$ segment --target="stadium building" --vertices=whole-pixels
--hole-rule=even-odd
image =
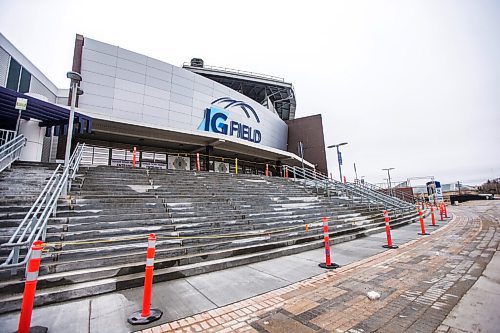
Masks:
[[[310,167],[327,174],[326,158],[321,115],[295,119],[296,99],[293,86],[282,78],[256,73],[204,65],[203,60],[195,58],[181,68],[119,47],[77,35],[75,42],[72,71],[80,73],[82,78],[79,87],[83,94],[77,96],[74,126],[73,147],[78,141],[87,144],[82,164],[99,165],[132,165],[132,152],[135,146],[139,166],[187,170],[196,168],[196,156],[200,156],[201,169],[222,172],[235,172],[236,162],[241,173],[264,174],[267,163],[271,174],[280,174],[280,164]],[[21,112],[19,131],[29,140],[19,159],[28,161],[61,162],[64,158],[71,91],[67,89],[59,89],[0,33],[0,129],[15,130],[19,114],[15,106],[18,97],[27,98],[27,109]],[[299,142],[303,143],[303,160],[299,148]]]

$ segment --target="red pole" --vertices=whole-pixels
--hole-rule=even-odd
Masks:
[[[323,268],[332,269],[334,269],[340,267],[340,266],[334,263],[333,264],[331,263],[330,248],[330,244],[328,226],[328,221],[327,217],[323,217],[322,219],[323,225],[324,238],[325,248],[325,263],[320,263],[319,266]]]
[[[37,280],[41,259],[43,245],[43,241],[35,241],[32,246],[31,258],[30,259],[28,265],[26,277],[25,287],[22,301],[21,310],[18,328],[18,333],[29,333],[30,329],[32,313],[34,302],[35,295],[36,291]]]
[[[443,201],[443,205],[444,213],[445,218],[448,218],[447,209],[446,205]]]
[[[420,222],[421,228],[421,233],[418,234],[422,235],[428,235],[430,234],[426,233],[425,228],[423,214],[423,213],[420,209],[418,210]]]
[[[146,264],[145,273],[144,289],[143,298],[142,310],[134,312],[127,320],[130,324],[136,325],[141,324],[147,324],[152,322],[161,318],[162,314],[162,311],[158,309],[151,309],[151,299],[153,278],[156,238],[155,234],[151,233],[148,238],[148,243]]]
[[[265,172],[267,178],[269,175],[269,171],[268,164],[266,164],[266,174]]]
[[[134,168],[136,167],[136,163],[137,151],[135,146],[133,150],[132,166]]]
[[[288,179],[288,168],[289,167],[285,166],[285,179]]]
[[[346,176],[343,176],[344,184],[346,184],[347,183]]]
[[[199,172],[201,171],[200,158],[199,153],[197,153],[196,156],[197,167],[197,171]]]
[[[443,212],[443,207],[442,202],[439,207],[440,213],[440,221],[444,221],[443,215],[444,211]]]
[[[387,239],[387,245],[383,245],[384,248],[394,249],[399,247],[397,245],[393,245],[392,240],[391,234],[389,221],[390,221],[389,215],[387,210],[385,210],[384,213],[385,223],[385,227]]]

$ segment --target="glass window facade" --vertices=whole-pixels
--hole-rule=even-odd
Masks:
[[[10,60],[9,70],[8,74],[6,87],[13,90],[23,93],[29,92],[30,85],[31,79],[31,74],[24,68],[12,57]]]

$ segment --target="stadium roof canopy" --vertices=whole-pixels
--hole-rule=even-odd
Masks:
[[[220,67],[214,66],[203,65],[203,63],[195,65],[192,60],[192,64],[184,63],[183,68],[222,84],[252,99],[261,104],[266,106],[270,109],[274,109],[281,119],[286,120],[291,120],[295,118],[296,101],[292,83],[285,82],[283,78],[262,74]],[[272,107],[268,106],[270,100]]]

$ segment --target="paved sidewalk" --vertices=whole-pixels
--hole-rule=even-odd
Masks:
[[[278,289],[325,272],[325,270],[318,267],[318,263],[324,260],[324,249],[315,250],[215,272],[154,284],[152,306],[164,311],[163,318],[147,327],[155,326],[226,306],[230,304]],[[32,325],[47,326],[52,333],[65,332],[79,333],[90,332],[129,332],[140,328],[127,324],[127,318],[131,313],[141,309],[143,288],[134,288],[108,294],[52,305],[34,308]],[[332,260],[341,265],[347,265],[383,252],[395,251],[383,249],[381,245],[386,243],[385,232],[339,244],[332,245]],[[392,231],[394,244],[402,244],[420,237],[417,233],[421,230],[417,222]],[[17,327],[19,313],[14,312],[0,316],[0,331],[13,332]],[[426,224],[431,223],[428,217]],[[427,227],[430,232],[432,227]]]
[[[452,315],[446,319],[450,312],[471,287],[475,284],[498,249],[500,238],[498,218],[500,214],[500,201],[488,202],[475,202],[450,209],[458,216],[454,221],[434,234],[411,241],[396,250],[386,251],[343,267],[261,295],[142,331],[143,333],[160,332],[324,332],[435,332],[461,332],[455,328]],[[471,293],[465,299],[471,296],[478,306],[475,316],[469,318],[471,326],[466,331],[479,332],[479,325],[498,309],[499,302],[491,299],[499,293],[497,284],[486,308],[482,308],[477,298],[487,296]],[[500,274],[497,259],[487,273],[498,281]],[[500,316],[494,314],[487,328],[499,329],[500,325]],[[370,301],[365,294],[373,289],[381,294],[380,300]],[[498,330],[482,330],[481,332],[498,332]],[[457,307],[458,313],[464,313]],[[477,212],[484,213],[480,217]]]

